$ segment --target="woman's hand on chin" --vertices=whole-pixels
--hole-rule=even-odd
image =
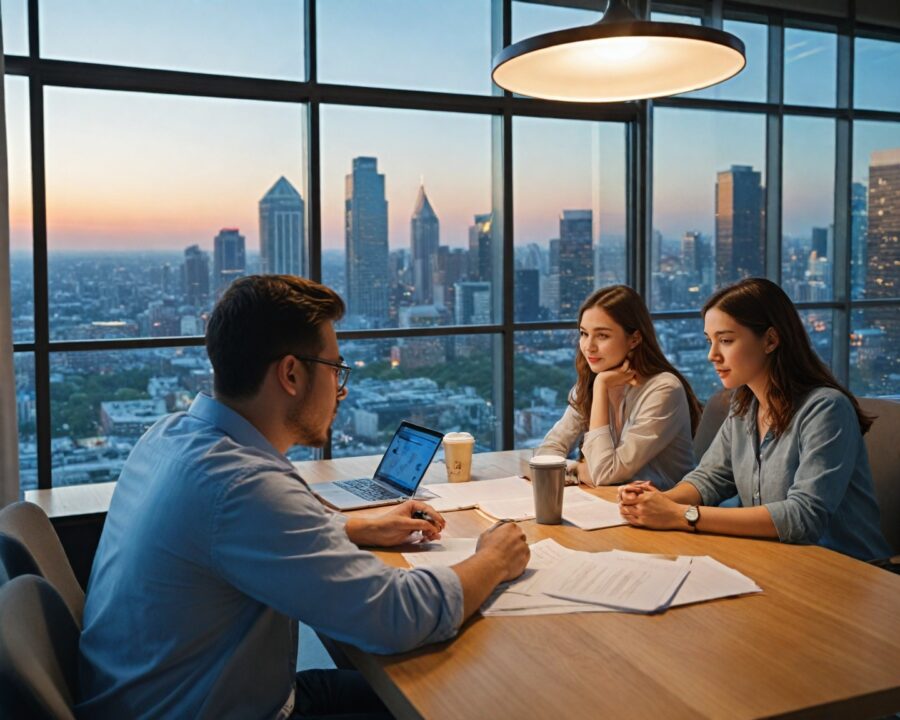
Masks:
[[[631,369],[630,361],[627,358],[622,364],[614,368],[598,373],[595,377],[593,386],[595,391],[601,389],[608,390],[626,385],[635,385],[637,382],[637,373]]]

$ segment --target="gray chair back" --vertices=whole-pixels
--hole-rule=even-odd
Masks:
[[[73,707],[76,695],[79,631],[65,602],[48,582],[36,575],[22,575],[0,587],[0,717],[63,720],[74,720]]]
[[[698,462],[709,447],[716,435],[720,427],[728,415],[732,391],[724,389],[709,398],[705,406],[693,440],[694,455]]]
[[[47,580],[57,591],[64,600],[77,624],[81,629],[84,604],[84,592],[77,580],[57,534],[44,511],[36,505],[28,502],[17,502],[0,510],[0,534],[13,538],[22,544],[28,551],[34,560],[39,575]]]
[[[875,493],[880,507],[881,528],[884,535],[895,554],[900,554],[900,443],[896,434],[900,426],[900,403],[888,400],[869,398],[858,398],[862,411],[877,418],[864,438],[868,453],[874,484]]]
[[[0,586],[21,575],[30,574],[40,575],[40,573],[32,556],[25,546],[14,538],[0,534]]]

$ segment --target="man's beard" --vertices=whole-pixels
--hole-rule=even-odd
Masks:
[[[291,431],[295,444],[314,447],[322,447],[327,443],[329,430],[333,420],[334,410],[328,424],[323,430],[317,418],[311,418],[302,400],[299,400],[289,408],[285,421],[286,425]]]

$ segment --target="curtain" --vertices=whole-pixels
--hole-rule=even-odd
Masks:
[[[17,411],[12,332],[10,269],[9,187],[5,113],[5,65],[3,57],[2,24],[0,20],[0,508],[19,499]]]

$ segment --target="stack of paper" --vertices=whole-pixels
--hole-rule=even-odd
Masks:
[[[462,483],[450,483],[429,485],[428,490],[436,496],[427,500],[439,512],[476,508],[490,518],[517,521],[533,519],[535,515],[532,487],[528,481],[520,477],[508,477],[499,479]],[[563,519],[585,531],[626,524],[619,512],[617,504],[603,500],[576,487],[565,487],[564,492]]]
[[[762,592],[760,588],[749,578],[709,557],[689,557],[665,558],[660,556],[614,550],[609,552],[593,553],[569,550],[550,538],[531,545],[531,558],[525,573],[514,581],[500,585],[481,608],[485,616],[505,616],[622,611],[642,613],[659,612],[669,607],[746,594]],[[403,554],[412,566],[454,565],[474,553],[476,539],[444,539],[445,548],[433,543],[424,544],[421,552]]]

